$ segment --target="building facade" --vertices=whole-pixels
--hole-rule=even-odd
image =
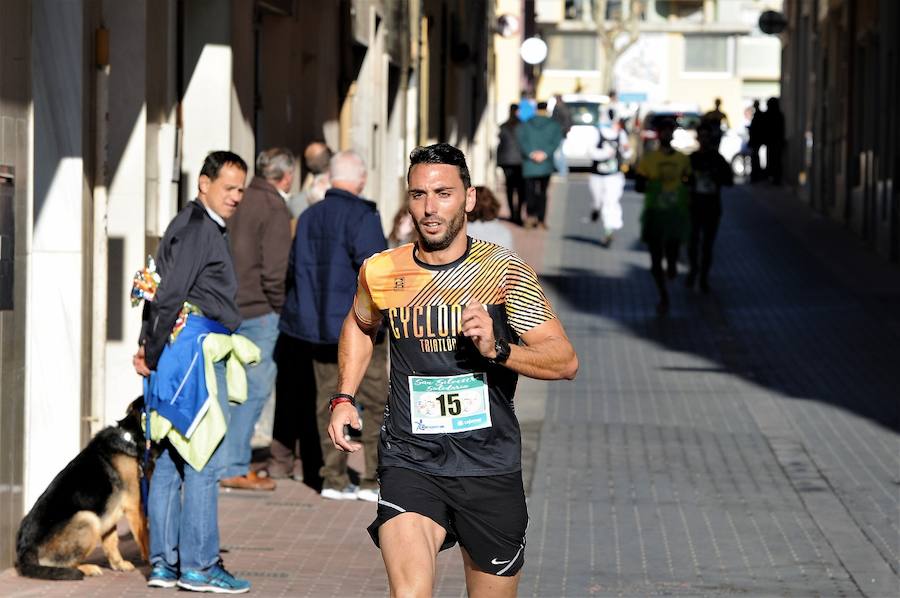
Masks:
[[[542,66],[538,95],[544,98],[556,92],[606,94],[605,82],[617,91],[620,101],[642,107],[657,106],[668,103],[704,111],[711,109],[714,97],[721,98],[732,126],[743,126],[745,108],[753,101],[779,95],[780,59],[780,40],[762,34],[756,26],[761,12],[773,8],[780,9],[782,0],[639,0],[536,0],[536,18],[540,32],[549,47],[548,58]],[[604,11],[606,25],[629,20],[635,8],[638,16],[636,26],[639,37],[617,60],[611,73],[596,35],[595,17]],[[628,37],[623,34],[616,43],[620,46]]]
[[[801,198],[816,210],[845,225],[857,234],[874,250],[894,262],[900,261],[900,194],[897,183],[900,173],[899,121],[896,108],[900,99],[900,3],[890,0],[798,0],[786,3],[785,12],[788,25],[782,36],[784,40],[784,102],[788,141],[785,156],[787,177]]]
[[[200,166],[208,151],[229,148],[252,165],[259,150],[278,144],[300,154],[307,143],[322,138],[334,149],[356,149],[369,165],[366,195],[378,203],[386,233],[404,197],[407,154],[416,145],[437,141],[453,142],[469,154],[474,182],[492,182],[491,154],[495,133],[492,85],[493,2],[441,0],[128,0],[3,0],[0,21],[0,456],[0,568],[13,563],[15,533],[22,516],[51,480],[99,428],[115,421],[143,387],[131,367],[141,314],[128,305],[131,276],[155,250],[168,222],[195,193]]]

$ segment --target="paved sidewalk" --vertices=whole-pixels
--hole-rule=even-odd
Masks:
[[[738,187],[727,194],[710,297],[687,291],[678,279],[673,285],[673,310],[667,318],[657,318],[648,256],[636,239],[640,196],[628,192],[625,201],[626,228],[609,251],[597,246],[598,228],[583,221],[590,208],[584,179],[571,178],[564,203],[557,199],[550,230],[560,238],[541,270],[583,362],[575,385],[551,384],[530,505],[529,563],[522,582],[522,596],[752,595],[757,596],[898,596],[898,560],[900,479],[898,334],[896,305],[900,299],[899,270],[860,250],[846,232],[812,217],[808,211],[770,188]]]
[[[516,408],[526,433],[526,477],[531,479],[529,537],[520,595],[544,598],[600,596],[900,596],[900,399],[900,312],[900,271],[861,249],[851,235],[768,187],[738,187],[728,193],[709,297],[684,289],[681,278],[674,283],[670,316],[657,318],[648,256],[636,239],[640,196],[629,192],[624,202],[626,227],[609,250],[598,246],[598,228],[586,221],[590,203],[584,174],[553,184],[549,232],[515,230],[519,250],[537,269],[578,351],[582,365],[575,383],[522,381]],[[322,501],[304,485],[284,480],[274,494],[235,492],[220,495],[221,526],[227,567],[252,581],[257,596],[385,596],[388,588],[380,557],[364,531],[374,514],[374,504]],[[167,590],[147,590],[141,573],[107,572],[100,579],[51,583],[18,579],[13,571],[0,573],[0,596],[161,596]],[[465,596],[459,553],[455,550],[441,554],[436,596]],[[134,544],[128,541],[124,552],[134,557]]]

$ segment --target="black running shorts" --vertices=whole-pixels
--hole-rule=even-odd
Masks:
[[[379,470],[380,492],[376,519],[367,529],[377,547],[379,527],[394,517],[408,511],[428,517],[443,527],[447,533],[441,550],[450,548],[458,541],[481,570],[499,576],[514,576],[524,563],[525,536],[528,519],[521,472],[495,476],[475,477],[451,477],[435,476],[399,467],[386,467]]]

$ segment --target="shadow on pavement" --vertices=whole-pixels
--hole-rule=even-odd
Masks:
[[[612,321],[671,351],[691,353],[720,366],[676,369],[680,372],[728,372],[785,396],[822,402],[858,414],[894,432],[900,432],[900,403],[897,399],[900,371],[896,364],[900,339],[886,322],[889,317],[883,291],[866,295],[844,287],[808,248],[778,229],[739,195],[725,198],[727,210],[717,244],[710,296],[684,288],[684,273],[670,283],[673,305],[670,315],[660,318],[655,313],[656,294],[644,257],[628,256],[624,253],[642,247],[637,238],[636,223],[641,199],[635,193],[625,198],[626,229],[609,251],[599,251],[599,244],[576,216],[585,209],[572,200],[567,207],[567,233],[562,239],[561,263],[574,265],[541,275],[544,283],[573,310]]]

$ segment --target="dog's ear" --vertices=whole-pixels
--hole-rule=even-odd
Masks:
[[[129,404],[126,410],[125,417],[117,422],[118,426],[128,429],[136,426],[140,426],[141,419],[144,408],[144,397],[141,395]]]

